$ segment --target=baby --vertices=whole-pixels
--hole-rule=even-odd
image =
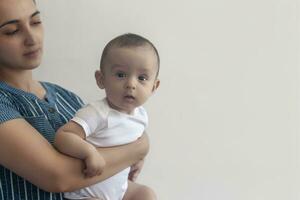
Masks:
[[[159,86],[160,82],[158,78],[160,60],[158,52],[154,45],[148,40],[138,35],[129,33],[117,37],[110,41],[106,46],[103,51],[100,64],[100,71],[96,71],[95,76],[98,87],[105,90],[106,98],[88,104],[78,111],[72,120],[58,130],[55,140],[55,145],[58,150],[71,156],[81,159],[85,162],[84,174],[88,177],[99,175],[105,165],[105,161],[98,152],[96,147],[108,147],[130,143],[138,139],[143,133],[148,124],[148,119],[146,111],[142,106]],[[133,200],[135,199],[148,200],[156,199],[154,192],[150,188],[128,180],[128,176],[130,172],[130,168],[126,168],[117,174],[101,182],[77,191],[65,193],[65,197],[69,199]]]

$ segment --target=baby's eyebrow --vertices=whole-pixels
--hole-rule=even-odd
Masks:
[[[152,69],[144,68],[139,69],[139,72],[142,73],[148,74],[152,72]]]
[[[114,64],[116,65],[111,66],[111,69],[114,69],[112,70],[117,69],[123,69],[127,67],[124,65]]]
[[[15,20],[10,20],[6,22],[4,22],[4,23],[0,25],[0,29],[1,28],[7,25],[11,24],[15,24],[19,23],[20,20],[17,20],[13,19]],[[29,17],[32,18],[37,15],[41,13],[38,11],[35,12]]]

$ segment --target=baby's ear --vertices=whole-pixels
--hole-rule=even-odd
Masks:
[[[160,80],[158,79],[156,79],[153,86],[152,92],[155,92],[159,86],[160,84]]]
[[[100,89],[104,89],[105,88],[104,85],[104,77],[103,73],[99,70],[95,71],[95,76],[96,82],[98,86]]]

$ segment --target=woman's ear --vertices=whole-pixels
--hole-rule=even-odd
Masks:
[[[160,80],[158,79],[156,79],[153,86],[152,92],[156,92],[154,91],[158,89],[156,88],[158,88],[160,84]]]
[[[98,70],[96,71],[95,72],[95,76],[96,82],[98,86],[100,89],[104,89],[105,88],[104,85],[104,76],[102,72],[103,71]]]

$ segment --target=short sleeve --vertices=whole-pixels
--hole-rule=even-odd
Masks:
[[[99,113],[96,108],[92,105],[91,104],[87,104],[76,113],[72,120],[73,121],[79,124],[84,130],[86,137],[87,137],[94,133],[98,130],[100,130],[107,126],[107,118]]]
[[[2,123],[13,119],[22,118],[22,117],[18,110],[17,109],[9,99],[4,95],[0,93],[0,124]]]
[[[144,108],[144,107],[141,106],[136,109],[136,114],[135,112],[136,117],[140,119],[143,123],[145,127],[146,128],[147,128],[149,121],[147,112]]]

